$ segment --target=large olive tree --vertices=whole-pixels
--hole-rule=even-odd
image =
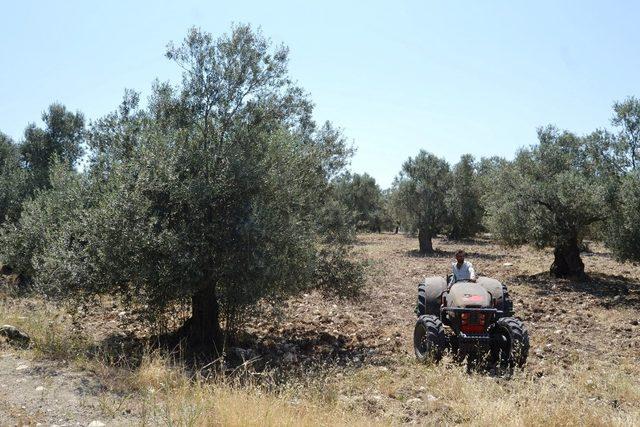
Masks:
[[[567,131],[562,132],[552,127],[538,130],[539,143],[527,149],[520,150],[513,162],[500,168],[499,173],[495,174],[493,189],[485,197],[489,227],[498,239],[509,244],[531,243],[541,247],[549,245],[554,246],[554,261],[550,268],[551,273],[557,277],[569,277],[580,278],[584,276],[584,265],[580,257],[579,244],[591,225],[606,218],[607,207],[603,181],[596,172],[599,166],[586,138],[581,138]]]
[[[410,232],[417,233],[420,253],[433,253],[432,239],[438,233],[444,230],[447,225],[447,210],[445,202],[447,193],[451,180],[451,172],[447,162],[421,149],[417,156],[408,159],[403,165],[401,172],[395,181],[393,194],[395,209],[401,222]]]
[[[181,329],[192,345],[212,350],[223,345],[223,326],[231,328],[240,315],[262,298],[277,300],[307,288],[332,288],[342,292],[353,290],[360,282],[359,268],[349,260],[348,247],[322,213],[331,194],[330,181],[343,169],[351,152],[340,132],[328,124],[319,127],[311,120],[312,104],[304,92],[292,83],[287,71],[287,50],[282,47],[273,48],[268,40],[248,26],[241,25],[219,38],[193,28],[182,44],[168,47],[167,55],[184,69],[182,84],[176,86],[166,83],[155,83],[148,109],[139,108],[137,96],[129,91],[118,111],[97,122],[90,132],[93,151],[90,169],[79,176],[59,174],[51,191],[45,192],[28,206],[17,227],[4,235],[5,242],[20,241],[19,236],[45,212],[52,215],[64,214],[66,220],[52,225],[30,259],[35,281],[52,293],[90,295],[108,292],[146,305],[151,316],[179,301],[190,301],[192,315]],[[62,198],[69,199],[76,212],[66,214],[69,205],[57,203]],[[15,260],[16,249],[9,246],[4,257]]]

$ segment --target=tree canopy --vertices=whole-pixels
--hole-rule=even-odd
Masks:
[[[30,187],[34,189],[48,187],[50,171],[54,161],[58,160],[67,165],[71,168],[80,158],[83,152],[84,130],[84,117],[80,112],[73,113],[67,110],[65,106],[56,103],[51,105],[42,115],[42,119],[45,125],[44,129],[38,127],[34,124],[29,124],[24,133],[24,140],[20,146],[21,156],[31,181]]]
[[[26,174],[21,165],[19,147],[6,135],[0,133],[0,224],[6,221],[14,221],[18,219],[21,208],[21,204],[26,196],[27,189],[26,180]]]
[[[615,102],[613,108],[615,114],[612,119],[612,124],[620,129],[618,139],[619,149],[622,154],[621,159],[624,165],[634,170],[640,166],[639,162],[640,158],[640,100],[634,97],[630,97],[621,102]]]

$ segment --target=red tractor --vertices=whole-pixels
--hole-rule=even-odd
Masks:
[[[512,372],[515,366],[522,367],[526,361],[529,349],[529,339],[527,330],[522,321],[513,316],[513,304],[509,297],[506,286],[494,278],[479,277],[476,282],[462,281],[449,285],[448,280],[443,277],[427,277],[419,285],[416,312],[418,316],[414,332],[414,349],[418,361],[438,363],[446,351],[450,351],[454,359],[461,362],[466,358],[468,369],[482,366],[492,369],[500,369]]]

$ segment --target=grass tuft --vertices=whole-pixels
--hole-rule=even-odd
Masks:
[[[29,347],[35,357],[67,361],[78,360],[86,357],[92,346],[91,340],[85,335],[72,326],[71,317],[64,311],[52,305],[40,300],[20,300],[6,299],[0,301],[0,324],[10,324],[30,336]]]

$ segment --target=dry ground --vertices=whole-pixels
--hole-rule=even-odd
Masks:
[[[372,234],[358,236],[358,255],[370,261],[368,285],[356,301],[335,300],[313,293],[289,300],[284,308],[276,310],[266,305],[252,317],[241,345],[228,351],[231,368],[244,359],[249,362],[234,369],[243,384],[221,378],[205,381],[156,355],[147,355],[141,365],[115,368],[112,359],[79,357],[86,342],[77,339],[66,316],[58,316],[49,329],[39,326],[56,316],[54,309],[43,312],[39,321],[29,320],[33,312],[24,301],[5,300],[0,311],[0,323],[16,323],[42,339],[34,350],[17,350],[3,346],[0,369],[0,425],[9,420],[65,424],[86,423],[96,418],[108,424],[236,425],[245,424],[365,424],[374,423],[552,425],[640,425],[640,266],[615,262],[598,244],[582,257],[592,280],[584,284],[550,279],[546,273],[552,261],[552,253],[529,248],[505,249],[484,238],[464,242],[434,241],[438,253],[424,258],[414,251],[418,241],[401,235]],[[418,282],[425,275],[446,275],[455,249],[465,247],[479,274],[495,277],[507,283],[515,303],[516,315],[525,321],[532,341],[528,365],[509,380],[474,374],[447,360],[439,366],[418,365],[413,359],[411,337],[415,320],[414,309]],[[119,331],[141,334],[139,330],[127,330],[129,317],[121,307],[106,304],[85,316],[89,345]],[[36,392],[36,387],[47,381],[57,401]],[[32,369],[45,366],[58,373],[50,380],[46,369]],[[73,351],[58,348],[61,341]],[[42,331],[59,330],[53,337]],[[30,369],[16,370],[21,363]]]

